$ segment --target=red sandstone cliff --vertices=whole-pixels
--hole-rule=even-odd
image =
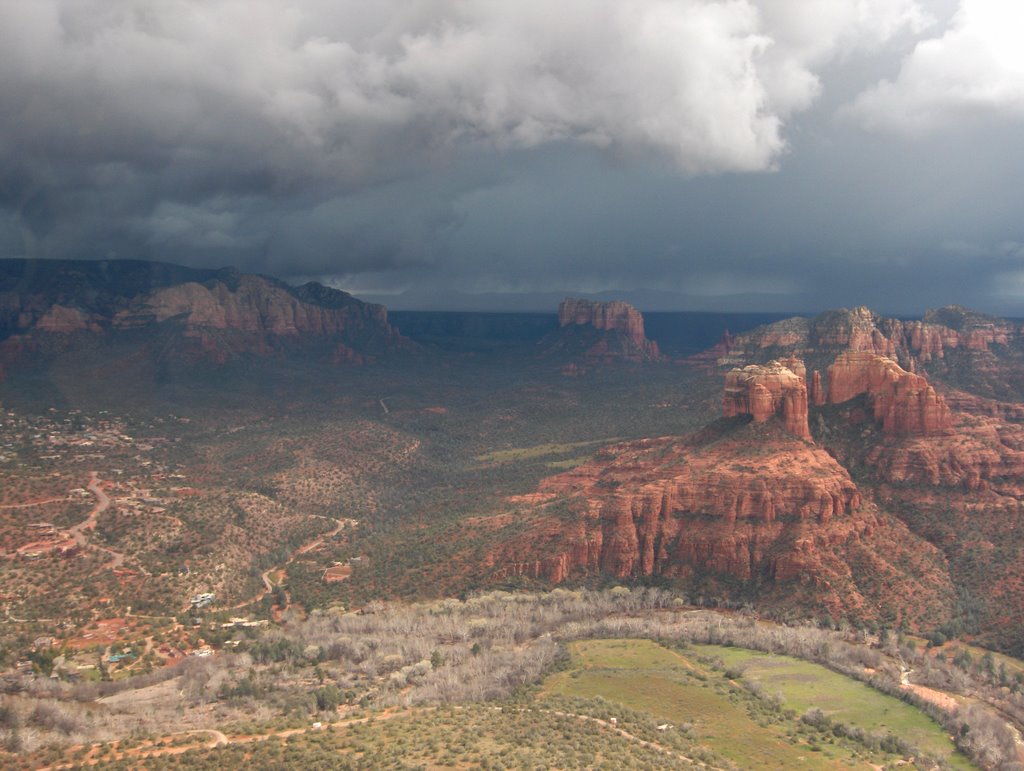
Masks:
[[[685,580],[722,576],[745,582],[758,582],[782,604],[807,601],[839,611],[855,608],[867,618],[894,600],[857,572],[868,563],[900,591],[920,592],[921,607],[933,608],[952,596],[935,548],[917,542],[904,526],[863,501],[848,473],[827,453],[768,424],[746,425],[722,436],[712,433],[636,441],[609,447],[587,464],[542,482],[536,494],[512,502],[532,504],[535,518],[528,532],[517,540],[497,547],[488,558],[498,575],[524,575],[560,582],[575,576],[599,573],[625,578],[656,575]],[[905,553],[912,544],[916,555]]]
[[[811,440],[808,424],[808,399],[803,362],[796,359],[773,361],[766,365],[750,365],[742,369],[734,369],[726,375],[723,402],[723,417],[732,417],[738,415],[751,415],[755,422],[764,422],[777,415],[781,417],[786,428],[793,435],[806,440]]]
[[[823,387],[819,370],[814,370],[811,385],[809,391],[809,402],[815,406],[823,406],[826,402],[826,396]]]
[[[634,307],[622,301],[601,302],[572,298],[567,298],[559,305],[559,324],[563,327],[571,324],[588,325],[600,330],[618,329],[626,333],[629,338],[641,346],[645,341],[644,322],[641,314]]]
[[[972,608],[986,644],[1007,647],[1019,646],[1020,612],[1024,605],[1024,531],[1021,527],[1021,507],[1024,500],[1024,428],[1018,406],[956,393],[952,430],[940,435],[885,437],[879,441],[864,443],[864,435],[856,426],[845,435],[854,441],[841,440],[842,429],[833,434],[830,451],[870,471],[861,479],[870,480],[872,497],[882,506],[904,518],[919,535],[942,549],[948,558],[950,575],[956,584],[974,597]],[[853,402],[848,409],[840,409],[839,416],[858,411]]]
[[[635,308],[621,301],[601,302],[572,298],[568,298],[559,305],[559,320],[560,332],[544,343],[546,350],[552,352],[560,350],[571,352],[573,347],[582,347],[581,355],[591,359],[644,361],[661,359],[661,355],[656,342],[646,339],[643,317]],[[578,340],[565,335],[582,332],[587,336]]]
[[[952,425],[951,413],[944,399],[936,393],[924,377],[905,371],[893,360],[867,352],[849,351],[839,355],[829,368],[828,403],[839,404],[865,393],[872,400],[875,420],[882,422],[883,432],[890,436],[903,435],[932,435],[946,432]]]

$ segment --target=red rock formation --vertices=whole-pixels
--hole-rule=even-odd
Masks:
[[[849,350],[869,352],[889,356],[895,354],[897,343],[878,326],[883,320],[869,309],[862,306],[858,308],[827,312],[818,316],[812,321],[810,333],[810,344],[816,348],[844,348]]]
[[[822,386],[820,372],[814,369],[809,395],[809,401],[816,406],[823,406],[826,402],[826,395]]]
[[[540,572],[555,581],[563,580],[568,570],[579,567],[620,576],[687,573],[695,568],[710,569],[749,579],[771,544],[792,523],[814,523],[823,525],[846,516],[860,505],[860,495],[846,472],[826,453],[792,440],[769,442],[760,457],[750,457],[749,445],[734,443],[706,452],[672,439],[641,440],[611,449],[613,461],[599,460],[543,482],[539,493],[582,500],[580,525],[568,552],[542,564]]]
[[[943,398],[937,394],[924,377],[907,372],[890,359],[867,352],[850,351],[839,355],[829,369],[829,386],[828,403],[839,404],[862,394],[867,394],[873,402],[875,420],[882,422],[883,432],[889,435],[930,435],[945,432],[952,424],[950,411]]]
[[[908,349],[922,362],[943,358],[946,350],[960,347],[960,336],[955,330],[939,325],[918,321],[903,322],[903,335]]]
[[[726,375],[723,403],[723,416],[728,417],[746,414],[751,415],[755,422],[764,422],[776,415],[780,415],[788,431],[799,438],[807,440],[811,439],[807,421],[808,405],[804,363],[796,359],[790,359],[780,362],[775,360],[766,365],[751,365],[742,369],[734,369]]]
[[[781,351],[798,357],[848,350],[873,353],[895,359],[914,370],[915,365],[943,359],[952,351],[988,353],[993,345],[1021,344],[1024,333],[1021,328],[1006,320],[984,316],[957,305],[927,312],[921,321],[905,321],[882,317],[863,307],[828,311],[810,319],[799,318],[787,319],[735,336],[728,346],[719,345],[691,358],[695,365],[704,366],[713,361],[719,366],[734,366],[762,360],[766,353],[777,357]]]
[[[606,359],[649,360],[662,358],[657,344],[645,338],[643,317],[634,307],[621,301],[601,302],[572,298],[567,298],[559,306],[559,328],[581,326],[616,335],[616,340],[607,335],[590,344],[584,355],[589,358]]]
[[[624,578],[658,575],[682,580],[716,574],[778,587],[783,602],[792,602],[792,591],[780,587],[785,584],[806,586],[817,602],[857,608],[869,617],[877,608],[876,600],[867,601],[853,581],[851,562],[862,563],[869,554],[871,566],[930,602],[935,593],[952,594],[942,573],[923,567],[931,584],[908,575],[910,562],[899,544],[913,540],[907,530],[862,502],[860,494],[847,472],[828,453],[769,426],[746,426],[724,436],[712,435],[634,441],[608,448],[592,461],[541,483],[537,495],[516,500],[536,510],[538,518],[525,535],[492,551],[489,560],[498,576],[525,575],[558,582],[573,576],[602,573]],[[924,543],[915,559],[930,565],[938,559],[935,549]]]
[[[0,332],[15,333],[7,339],[21,338],[39,343],[50,353],[74,344],[70,336],[79,333],[93,334],[171,324],[179,335],[172,345],[161,345],[161,354],[190,361],[196,358],[221,363],[240,353],[263,355],[300,346],[318,346],[328,362],[359,364],[378,353],[409,344],[388,323],[385,307],[363,303],[342,292],[315,284],[295,288],[265,277],[222,271],[204,281],[187,281],[134,293],[136,282],[97,290],[73,286],[63,293],[20,294],[0,291]],[[13,343],[3,358],[9,365],[16,358]],[[52,296],[69,297],[55,303]]]
[[[306,302],[293,295],[287,288],[256,276],[242,276],[235,289],[217,281],[209,286],[197,283],[186,283],[158,290],[134,303],[132,308],[115,315],[111,324],[116,328],[128,328],[163,322],[173,318],[181,320],[187,328],[228,329],[235,331],[280,336],[319,335],[336,335],[354,326],[364,326],[369,323],[387,324],[386,308],[355,302],[339,307],[326,307]]]
[[[55,303],[35,322],[35,330],[54,333],[72,333],[81,331],[102,332],[101,319],[94,314],[86,313],[78,309],[63,306]]]
[[[1024,423],[1024,404],[1013,402],[1007,402],[981,397],[967,392],[950,389],[944,390],[944,397],[952,411],[966,413],[977,416],[993,417],[1018,423]]]
[[[638,345],[642,345],[645,341],[644,324],[642,316],[634,307],[622,301],[601,302],[572,298],[567,298],[559,305],[559,324],[564,327],[571,324],[592,326],[597,329],[606,331],[616,329],[623,331]]]
[[[945,436],[930,436],[906,438],[897,443],[886,443],[870,450],[866,456],[867,462],[875,466],[881,479],[892,482],[943,487],[958,487],[970,490],[984,490],[992,488],[1016,500],[1024,499],[1024,426],[1017,423],[1005,423],[1000,417],[960,414],[955,433]]]

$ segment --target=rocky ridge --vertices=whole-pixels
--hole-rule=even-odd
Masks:
[[[0,345],[0,361],[10,366],[25,349],[57,349],[77,335],[109,336],[134,330],[174,330],[181,344],[176,348],[182,355],[220,362],[241,354],[266,355],[296,347],[324,346],[328,361],[357,363],[408,343],[388,322],[385,307],[364,303],[343,292],[313,283],[295,288],[270,278],[231,271],[193,271],[175,266],[129,262],[50,264],[44,261],[0,261],[0,294]]]
[[[965,390],[979,396],[1007,403],[1024,403],[1024,326],[1010,320],[992,317],[955,305],[929,311],[919,321],[887,318],[864,307],[827,311],[811,318],[797,317],[782,320],[736,335],[725,335],[717,345],[688,359],[694,366],[713,371],[793,357],[804,360],[808,370],[809,397],[812,404],[824,405],[827,382],[819,390],[813,384],[813,371],[819,371],[822,380],[836,356],[847,351],[867,353],[892,359],[908,372],[927,376],[931,384],[942,392],[950,389]]]

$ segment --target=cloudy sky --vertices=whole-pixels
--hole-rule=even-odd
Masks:
[[[559,294],[613,292],[650,309],[812,310],[864,303],[883,311],[909,313],[952,302],[1024,316],[1024,6],[1005,0],[206,0],[0,0],[0,256],[155,259],[194,265],[233,265],[295,281],[317,278],[396,307],[538,308]]]

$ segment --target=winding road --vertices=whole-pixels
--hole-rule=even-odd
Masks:
[[[88,540],[85,536],[85,530],[93,530],[96,525],[98,516],[110,507],[110,499],[102,489],[100,480],[96,471],[91,471],[87,489],[96,496],[97,502],[84,521],[68,530],[69,535],[74,539],[77,545],[83,548],[88,545]]]
[[[237,610],[259,602],[265,597],[273,592],[275,587],[270,575],[275,572],[284,569],[297,557],[319,547],[325,542],[336,535],[347,526],[353,526],[358,524],[356,520],[348,519],[340,519],[328,517],[318,517],[323,519],[327,519],[335,522],[335,527],[330,531],[319,536],[295,550],[283,565],[271,567],[261,573],[261,580],[265,588],[252,598],[244,600],[226,609],[229,610]],[[286,605],[280,612],[286,611],[289,600],[286,599]]]

